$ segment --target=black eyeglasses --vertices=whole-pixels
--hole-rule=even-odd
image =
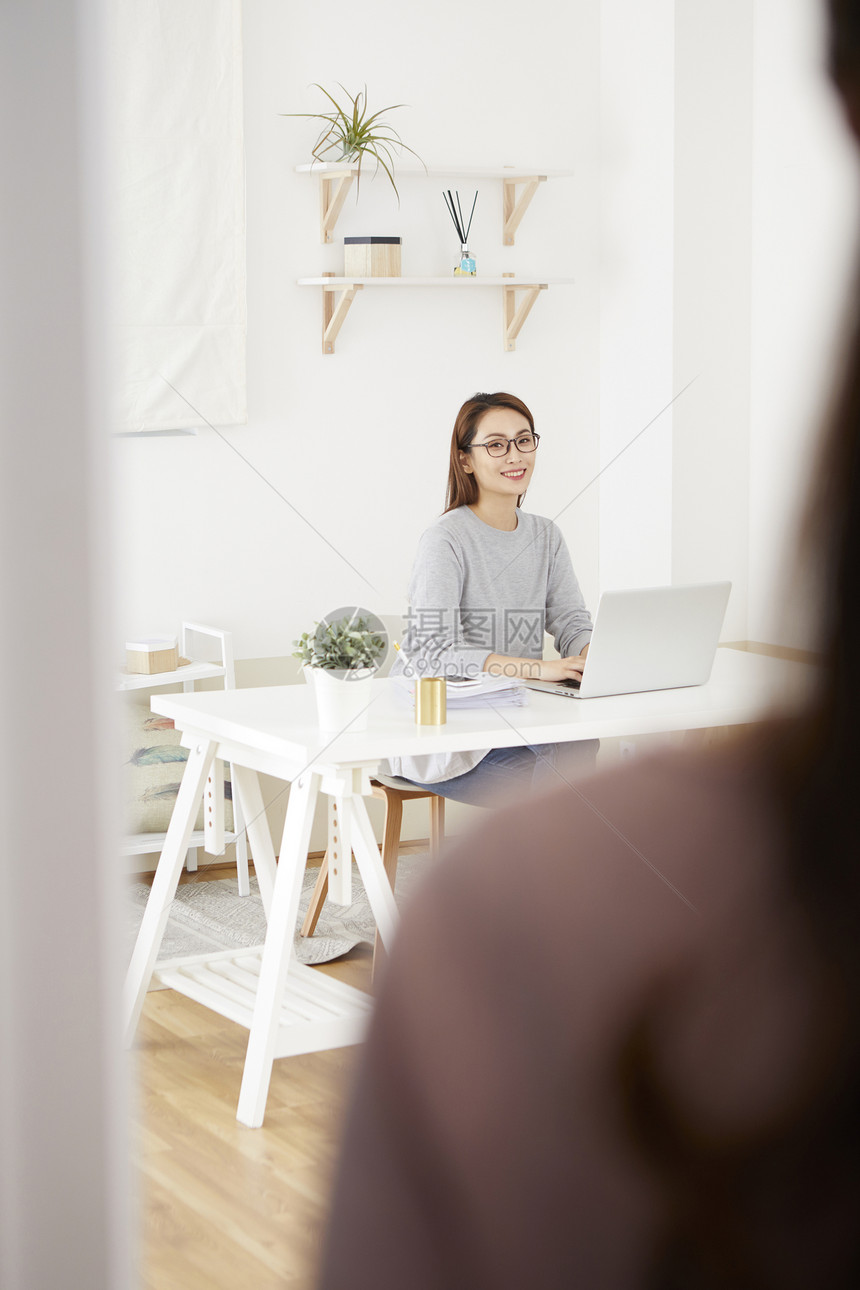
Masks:
[[[493,438],[486,442],[474,443],[465,448],[464,451],[470,451],[475,447],[484,447],[492,458],[507,455],[510,445],[515,445],[518,451],[527,454],[535,451],[538,445],[540,437],[536,432],[529,431],[522,433],[511,439],[504,439],[503,437]]]

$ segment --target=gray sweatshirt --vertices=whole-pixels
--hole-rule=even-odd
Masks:
[[[562,534],[553,521],[518,510],[516,531],[500,531],[482,522],[466,505],[443,515],[422,535],[412,572],[402,651],[392,667],[392,675],[405,671],[411,662],[422,675],[477,676],[490,653],[539,659],[543,656],[545,631],[551,633],[560,656],[578,655],[591,638],[592,622],[581,593]],[[439,782],[467,772],[486,755],[486,751],[392,759],[387,772],[427,783]]]

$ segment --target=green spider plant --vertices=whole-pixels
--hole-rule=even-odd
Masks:
[[[332,103],[334,110],[324,113],[294,113],[281,115],[320,120],[327,123],[311,151],[314,158],[321,162],[330,159],[358,162],[357,181],[357,194],[363,160],[369,156],[384,170],[399,201],[399,194],[394,178],[394,157],[392,149],[404,150],[411,153],[421,164],[425,164],[416,152],[404,144],[394,128],[380,119],[383,114],[407,105],[401,104],[391,105],[368,116],[367,87],[353,96],[338,82],[348,101],[348,107],[343,106],[320,83],[313,83]]]

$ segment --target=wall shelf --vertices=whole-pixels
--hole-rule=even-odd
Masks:
[[[515,350],[517,338],[541,291],[551,285],[571,283],[571,279],[520,280],[507,273],[499,277],[463,277],[453,274],[441,277],[341,277],[326,273],[321,276],[298,279],[299,286],[315,286],[322,290],[322,346],[324,354],[334,354],[337,337],[358,292],[368,287],[426,288],[441,287],[460,292],[489,287],[501,288],[503,305],[503,347],[508,352]],[[514,245],[517,230],[540,185],[549,179],[572,177],[571,170],[540,170],[508,166],[486,167],[428,166],[415,162],[397,162],[397,177],[500,180],[502,185],[503,245]],[[320,179],[320,232],[322,243],[333,243],[335,228],[346,198],[358,173],[358,164],[313,161],[296,167],[296,172]],[[362,168],[375,174],[372,163]]]
[[[398,163],[394,169],[397,176],[497,179],[502,180],[503,218],[503,245],[514,245],[516,231],[540,184],[550,179],[572,177],[571,170],[541,170],[512,167],[499,167],[423,166],[413,162]],[[320,181],[320,222],[321,242],[328,243],[334,242],[334,229],[347,195],[358,172],[358,165],[329,162],[313,162],[295,167],[297,172],[318,177]],[[371,163],[362,168],[367,172],[376,173]]]
[[[540,292],[552,285],[571,285],[574,279],[519,280],[510,275],[495,277],[462,277],[454,275],[443,277],[338,277],[331,275],[298,279],[298,285],[321,288],[323,309],[322,342],[324,355],[334,353],[335,341],[357,293],[365,288],[444,288],[450,291],[466,292],[488,287],[501,288],[503,293],[503,337],[505,351],[515,351],[517,337]]]
[[[121,692],[147,688],[156,688],[182,682],[186,691],[190,688],[187,683],[205,679],[224,677],[227,673],[226,667],[213,663],[189,662],[170,672],[149,674],[121,672],[116,676],[116,689]]]

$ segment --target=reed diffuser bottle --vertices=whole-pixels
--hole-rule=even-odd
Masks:
[[[477,190],[475,194],[468,224],[464,220],[458,192],[453,193],[449,190],[442,194],[460,241],[460,259],[454,270],[454,276],[476,276],[476,261],[470,253],[468,245],[468,238],[477,199]]]
[[[476,276],[476,261],[470,254],[468,246],[464,243],[461,247],[461,255],[459,264],[454,271],[455,275],[461,275]]]

